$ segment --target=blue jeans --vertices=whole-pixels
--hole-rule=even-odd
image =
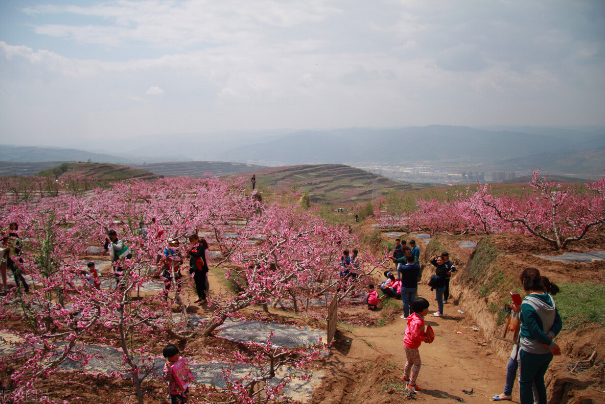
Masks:
[[[518,360],[510,358],[507,368],[506,383],[504,389],[504,394],[509,396],[513,394],[512,393],[516,377],[518,366]]]
[[[409,316],[412,302],[413,302],[416,297],[417,292],[417,288],[406,288],[402,287],[401,290],[401,297],[403,302],[403,306],[404,316],[407,317]]]
[[[443,300],[445,288],[445,286],[442,286],[444,287],[435,288],[436,293],[436,297],[438,305],[438,310],[440,314],[443,314]]]

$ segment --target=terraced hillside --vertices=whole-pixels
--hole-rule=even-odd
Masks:
[[[51,161],[49,162],[16,162],[0,161],[0,176],[25,176],[34,175],[41,171],[53,168],[61,164],[62,162]]]
[[[366,201],[394,190],[412,190],[426,187],[426,184],[416,184],[397,182],[375,174],[356,168],[345,165],[335,164],[322,164],[318,165],[304,165],[270,168],[250,173],[256,175],[258,188],[268,188],[274,191],[295,190],[308,193],[312,202],[345,202]]]
[[[178,177],[176,176],[203,177],[207,174],[215,176],[223,176],[249,172],[265,168],[265,166],[246,164],[225,162],[203,161],[191,161],[189,162],[174,162],[156,163],[131,166],[134,168],[147,170],[157,175]]]
[[[48,169],[40,172],[39,175],[49,175],[60,176],[64,174],[74,174],[101,181],[116,181],[128,179],[152,179],[161,177],[147,170],[131,168],[127,166],[105,163],[64,163],[54,168]]]

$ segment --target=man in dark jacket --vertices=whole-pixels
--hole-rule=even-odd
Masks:
[[[420,280],[420,266],[414,262],[414,254],[408,254],[405,258],[407,264],[399,266],[398,273],[398,278],[401,282],[401,292],[404,314],[400,317],[405,319],[409,316],[411,304],[416,297],[418,281]],[[403,262],[403,258],[398,259],[400,260],[394,259],[394,263]]]
[[[404,257],[403,247],[400,239],[396,239],[395,242],[396,244],[394,249],[392,253],[392,255],[395,259],[399,259],[403,257]],[[399,265],[399,263],[395,263],[395,270],[397,270]]]

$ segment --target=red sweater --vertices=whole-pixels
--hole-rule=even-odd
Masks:
[[[378,293],[376,290],[372,290],[368,293],[367,302],[370,305],[377,305],[379,300],[378,297]]]
[[[427,342],[427,336],[424,329],[424,318],[416,313],[414,313],[407,318],[407,326],[403,340],[403,342],[406,347],[416,349],[421,345],[421,342]]]

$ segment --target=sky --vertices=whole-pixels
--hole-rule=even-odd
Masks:
[[[456,125],[605,126],[605,0],[439,0],[220,0],[115,1],[1,0],[0,5],[0,144],[65,146],[82,139],[106,140],[119,147],[119,139],[148,135],[231,131],[365,127],[400,127],[433,125]]]

